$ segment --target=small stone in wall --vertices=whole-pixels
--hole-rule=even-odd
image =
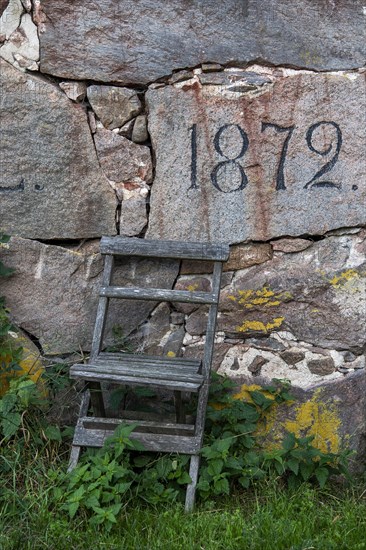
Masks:
[[[180,356],[182,348],[184,336],[185,336],[185,332],[184,327],[180,327],[179,329],[172,331],[165,344],[163,350],[163,355],[172,356]]]
[[[323,375],[327,375],[332,374],[335,370],[334,360],[330,357],[322,357],[324,358],[314,359],[308,360],[307,364],[308,368],[312,374]]]
[[[150,183],[152,180],[152,163],[150,149],[145,146],[135,144],[126,138],[111,131],[103,128],[97,128],[94,138],[96,148],[99,161],[108,179],[114,182],[140,182]]]
[[[205,63],[201,65],[202,72],[205,73],[216,72],[225,70],[224,69],[224,67],[222,65],[214,63]]]
[[[261,367],[269,361],[263,357],[259,355],[257,355],[247,368],[251,372],[253,376],[258,376],[261,372]]]
[[[281,359],[283,359],[287,364],[292,366],[303,360],[305,357],[305,353],[295,348],[291,348],[287,350],[285,350],[281,353],[280,354]]]
[[[274,252],[280,251],[278,252],[291,253],[298,252],[304,250],[308,248],[312,245],[312,241],[306,239],[296,238],[290,239],[292,238],[284,238],[279,240],[271,241],[271,244]]]
[[[187,80],[191,79],[193,76],[193,71],[189,71],[183,70],[184,71],[179,71],[173,74],[169,80],[169,84],[173,84]]]
[[[176,311],[172,311],[170,315],[170,323],[174,325],[180,325],[184,324],[185,317],[184,313],[183,313]]]
[[[134,125],[136,119],[133,119],[129,121],[120,128],[119,127],[119,132],[118,132],[120,135],[129,139],[131,139],[132,135],[132,132]]]
[[[0,20],[0,33],[4,38],[4,40],[8,39],[12,33],[16,30],[19,25],[21,16],[23,12],[23,8],[20,0],[10,0],[1,15]]]
[[[39,61],[39,41],[37,29],[29,14],[24,14],[21,19],[21,24],[11,35],[8,40],[0,49],[0,56],[7,61],[12,64],[18,69],[23,70],[38,70],[37,62]]]
[[[146,141],[147,141],[148,137],[147,124],[147,119],[145,115],[140,115],[136,117],[132,132],[132,141],[136,143],[142,143]]]
[[[121,87],[98,85],[93,85],[88,87],[87,94],[89,101],[93,109],[102,122],[105,127],[111,130],[122,126],[131,119],[137,116],[142,110],[142,105],[135,90]]]
[[[246,343],[251,346],[258,349],[269,351],[281,351],[285,349],[285,345],[281,342],[274,338],[270,337],[268,338],[260,338],[256,339],[254,338],[246,339]]]
[[[82,82],[72,81],[62,82],[59,84],[60,88],[64,91],[69,98],[70,99],[76,102],[80,102],[84,100],[86,96],[86,90],[87,92],[86,84]]]

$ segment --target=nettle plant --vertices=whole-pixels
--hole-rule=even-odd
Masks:
[[[268,452],[260,446],[257,434],[259,425],[264,423],[270,407],[293,399],[288,390],[288,384],[277,381],[274,385],[261,390],[249,391],[250,402],[233,398],[234,383],[229,379],[213,374],[206,420],[206,431],[197,490],[201,500],[227,495],[273,475],[285,479],[291,488],[307,480],[323,487],[331,474],[347,474],[347,452],[340,455],[322,452],[311,445],[312,437],[296,438],[292,433],[286,436],[280,448]],[[89,450],[82,459],[80,464],[69,474],[54,474],[58,484],[55,494],[57,504],[73,518],[78,515],[86,516],[92,524],[104,525],[108,530],[112,528],[122,507],[137,498],[149,503],[184,501],[186,484],[190,482],[188,471],[188,457],[180,455],[156,455],[144,452],[142,445],[129,437],[136,425],[122,425],[100,450]]]

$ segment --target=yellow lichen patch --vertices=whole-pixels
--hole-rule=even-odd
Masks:
[[[277,404],[275,404],[266,410],[261,412],[261,418],[258,422],[256,431],[255,432],[256,435],[264,436],[271,432],[276,420],[277,410]],[[255,384],[249,385],[244,384],[241,387],[239,392],[233,395],[234,399],[245,400],[243,401],[250,403],[254,403],[250,393],[254,391],[260,391],[267,398],[274,401],[276,397],[271,393],[265,390],[260,386]]]
[[[354,269],[348,269],[340,274],[333,277],[333,278],[329,280],[330,284],[336,288],[339,288],[347,282],[355,278],[359,278],[361,274]]]
[[[188,285],[187,288],[188,291],[192,291],[192,292],[196,290],[197,290],[198,286],[198,284],[196,283],[194,284]]]
[[[279,306],[283,300],[291,298],[291,294],[288,292],[281,292],[276,294],[275,292],[266,286],[262,288],[257,290],[238,290],[238,299],[234,296],[230,295],[229,299],[236,301],[247,309],[255,307],[262,307],[266,308]]]
[[[21,370],[16,370],[9,372],[7,370],[8,365],[5,360],[5,372],[0,372],[0,397],[5,394],[9,387],[9,378],[28,374],[33,381],[37,382],[44,370],[40,357],[39,351],[33,343],[23,334],[16,332],[9,332],[7,338],[11,339],[11,344],[14,349],[21,347],[23,351],[20,363]]]
[[[168,351],[166,355],[169,357],[176,357],[176,353],[172,351]]]
[[[260,321],[244,321],[244,323],[236,328],[236,331],[240,332],[255,331],[259,331],[267,333],[269,331],[276,328],[279,328],[282,324],[284,320],[284,317],[277,317],[272,320],[272,322],[264,323]]]
[[[337,453],[340,449],[340,441],[339,430],[341,423],[336,406],[332,404],[321,402],[321,392],[319,391],[314,393],[313,398],[305,403],[302,404],[295,409],[295,419],[284,422],[284,428],[288,431],[294,433],[296,437],[314,436],[313,445],[317,448],[324,452],[330,452]]]

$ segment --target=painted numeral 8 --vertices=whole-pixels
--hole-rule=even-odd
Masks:
[[[237,124],[225,124],[217,132],[214,139],[214,146],[216,151],[227,160],[221,162],[217,164],[211,173],[211,179],[213,186],[221,192],[228,193],[239,191],[244,189],[248,183],[248,179],[242,166],[237,161],[245,155],[249,145],[249,140],[245,131]],[[241,151],[234,157],[227,156],[223,150],[220,142],[223,134],[228,128],[235,128],[238,130],[242,143]],[[218,182],[218,176],[224,167],[233,165],[238,168],[240,175],[240,185],[234,189],[226,190],[221,188]]]

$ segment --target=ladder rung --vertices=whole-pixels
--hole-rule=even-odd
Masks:
[[[157,370],[148,372],[145,370],[138,373],[137,370],[133,373],[119,368],[107,367],[99,365],[74,365],[70,370],[70,377],[74,379],[81,379],[86,381],[105,382],[115,382],[132,386],[157,387],[180,391],[197,392],[203,382],[203,376],[198,374],[188,373],[186,376],[174,375],[170,373],[159,373]]]
[[[214,293],[206,292],[200,292],[176,290],[154,289],[131,288],[112,286],[108,286],[100,288],[100,296],[111,298],[119,298],[141,300],[166,301],[169,302],[197,303],[202,304],[217,304],[218,298]]]
[[[186,436],[178,435],[154,433],[143,433],[134,431],[128,436],[132,439],[140,441],[147,451],[167,452],[172,452],[188,454],[197,454],[200,449],[200,437],[185,435]],[[102,447],[106,439],[114,434],[114,429],[90,429],[83,426],[79,421],[75,430],[73,445],[89,447]]]
[[[197,370],[200,368],[202,361],[198,359],[194,359],[182,357],[158,356],[153,356],[142,354],[129,354],[121,352],[101,352],[97,357],[97,359],[112,361],[121,361],[127,365],[128,363],[139,364],[141,363],[146,364],[150,364],[163,363],[170,366],[174,365],[177,368],[195,367]]]
[[[141,429],[164,430],[170,430],[175,432],[180,430],[183,431],[193,433],[195,428],[194,424],[179,424],[172,422],[153,421],[129,419],[110,418],[88,417],[79,417],[79,421],[83,427],[88,429],[113,430],[121,424],[131,424],[138,423],[137,431],[141,432]]]
[[[107,254],[129,256],[135,256],[163,258],[201,260],[220,261],[227,261],[229,254],[229,245],[222,243],[215,244],[198,242],[160,241],[151,241],[147,239],[131,238],[117,237],[102,237],[100,245],[101,254]]]

